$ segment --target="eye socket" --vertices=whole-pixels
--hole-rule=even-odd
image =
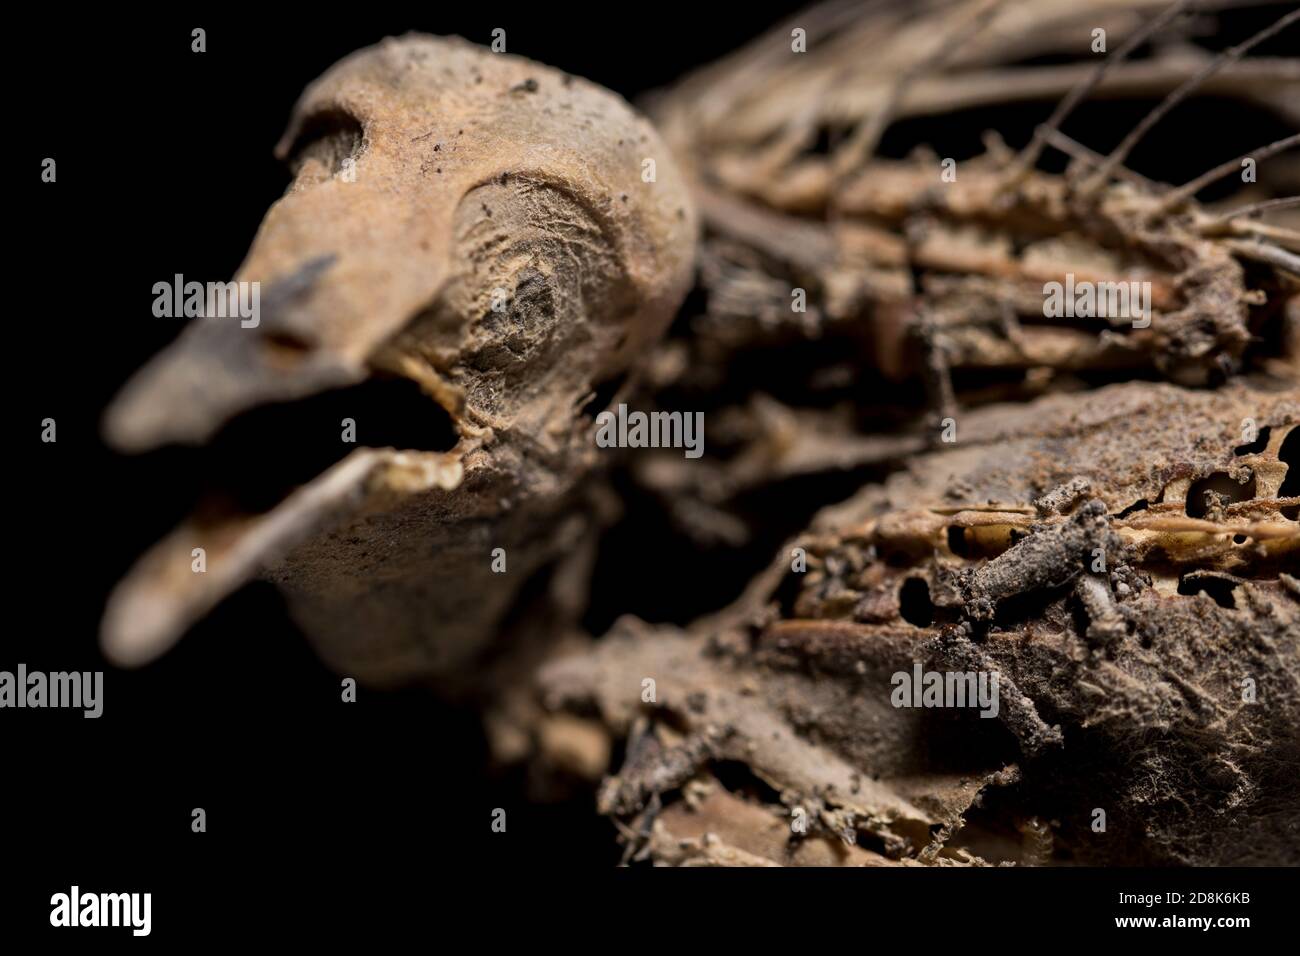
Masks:
[[[364,132],[360,121],[350,114],[334,107],[307,116],[300,124],[296,136],[284,156],[295,174],[309,161],[314,160],[322,164],[332,175],[340,172],[346,159],[356,157],[360,152],[363,144]]]

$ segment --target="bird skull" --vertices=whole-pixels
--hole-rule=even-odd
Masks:
[[[295,181],[269,211],[235,280],[260,287],[260,314],[253,323],[201,317],[127,385],[105,418],[106,435],[117,448],[134,451],[169,443],[205,444],[260,407],[290,402],[383,375],[414,381],[449,417],[457,438],[448,451],[362,448],[264,511],[190,519],[145,556],[109,601],[102,638],[108,656],[126,665],[151,659],[229,591],[260,572],[280,584],[298,621],[330,664],[381,684],[446,673],[481,652],[524,579],[563,549],[566,505],[595,459],[588,406],[596,387],[618,382],[670,322],[691,281],[696,222],[688,191],[653,128],[617,97],[579,78],[461,41],[413,34],[353,53],[326,72],[302,96],[276,153],[295,167]],[[508,560],[508,574],[493,573],[491,555],[499,547]],[[190,554],[205,548],[206,573],[192,574]],[[285,434],[283,454],[294,455],[294,434]]]

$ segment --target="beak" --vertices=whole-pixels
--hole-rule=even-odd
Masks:
[[[391,507],[396,499],[436,489],[450,492],[461,483],[463,468],[460,454],[360,448],[263,514],[225,515],[215,520],[190,517],[143,556],[109,598],[101,626],[101,647],[106,657],[120,667],[142,666],[166,652],[188,629],[219,602],[299,544],[331,525],[373,511]],[[196,574],[192,549],[203,545],[205,570]]]
[[[410,211],[396,208],[392,189],[334,178],[309,183],[302,177],[269,211],[235,280],[240,310],[224,309],[208,295],[204,313],[128,383],[104,416],[105,439],[120,451],[138,452],[173,443],[206,446],[234,419],[261,406],[293,402],[372,378],[372,361],[385,342],[439,296],[445,251],[435,239],[448,229],[426,211],[418,223]],[[457,487],[462,474],[460,453],[360,447],[265,510],[190,517],[145,555],[110,597],[102,624],[101,645],[106,656],[123,666],[141,665],[166,651],[189,627],[218,602],[321,528],[406,494]],[[196,546],[204,548],[205,573],[196,573],[191,555]],[[281,436],[290,457],[295,434]]]
[[[447,235],[429,215],[417,221],[410,210],[397,208],[390,189],[336,178],[293,189],[270,209],[234,282],[234,295],[206,295],[205,314],[193,320],[180,337],[133,377],[107,411],[103,426],[107,442],[122,451],[138,452],[170,443],[205,444],[230,418],[261,405],[297,400],[325,390],[361,382],[369,375],[368,358],[392,335],[436,298],[443,278],[444,250],[435,238]]]

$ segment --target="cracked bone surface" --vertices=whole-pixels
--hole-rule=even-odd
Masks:
[[[257,574],[277,582],[295,618],[329,664],[361,679],[390,684],[446,674],[481,653],[528,575],[572,545],[577,481],[595,462],[589,404],[595,389],[636,375],[633,363],[665,330],[690,285],[697,223],[688,191],[653,128],[614,94],[557,70],[454,39],[412,34],[355,52],[328,70],[302,95],[276,153],[295,167],[295,180],[267,214],[235,280],[261,283],[262,313],[255,328],[230,319],[200,318],[126,385],[104,420],[106,436],[120,450],[139,451],[170,443],[204,445],[253,410],[385,376],[412,380],[450,419],[457,441],[449,451],[358,448],[335,466],[263,511],[193,517],[145,555],[110,599],[101,635],[105,652],[118,663],[138,664],[157,656],[221,598]],[[491,573],[493,549],[505,548],[509,574]],[[206,550],[207,573],[191,571],[191,549]],[[292,455],[295,435],[284,434],[285,454]]]

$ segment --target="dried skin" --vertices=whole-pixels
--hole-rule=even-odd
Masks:
[[[552,706],[595,707],[618,733],[642,716],[711,741],[689,751],[701,780],[729,761],[739,762],[770,788],[764,795],[732,794],[767,813],[764,821],[727,843],[770,861],[790,862],[798,836],[759,853],[757,836],[798,806],[813,808],[814,832],[874,846],[893,860],[975,862],[968,845],[1000,853],[992,862],[1051,863],[1053,852],[1093,863],[1176,862],[1197,864],[1294,860],[1297,807],[1280,803],[1300,765],[1294,730],[1300,711],[1300,607],[1287,575],[1300,551],[1299,496],[1278,497],[1279,449],[1300,420],[1300,389],[1262,380],[1235,384],[1213,393],[1144,385],[1115,386],[1093,393],[1085,407],[1065,396],[970,412],[958,445],[910,459],[898,475],[823,513],[797,545],[807,551],[807,574],[792,573],[788,548],[762,586],[733,609],[682,634],[625,625],[585,655],[556,662],[540,678]],[[997,729],[973,712],[894,709],[889,676],[919,663],[929,670],[996,671],[1003,681]],[[1261,476],[1259,496],[1214,522],[1185,518],[1187,479],[1237,467],[1244,457]],[[631,817],[683,785],[683,751],[675,751],[673,774],[664,779],[657,753],[627,764],[607,787],[636,797],[606,804],[605,812]],[[1180,568],[1206,574],[1233,567],[1230,604],[1195,590],[1180,594]],[[996,839],[1027,819],[1056,820],[1051,851]],[[1262,451],[1237,454],[1241,419],[1268,423],[1271,437]],[[649,854],[668,863],[696,858],[660,839],[646,837]],[[911,580],[923,582],[926,621],[899,596]],[[1110,825],[1104,840],[1089,829],[1093,808],[1107,809]],[[655,678],[659,700],[646,706],[636,694],[645,677]],[[1241,681],[1249,676],[1258,692],[1255,702],[1244,702]],[[1121,513],[1143,498],[1154,504],[1125,518]]]

